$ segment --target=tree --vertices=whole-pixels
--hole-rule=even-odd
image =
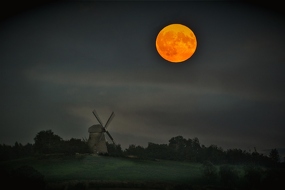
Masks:
[[[145,150],[148,157],[154,159],[170,159],[170,157],[171,153],[169,148],[167,144],[157,144],[149,142],[148,145],[148,146]]]
[[[248,153],[247,152],[240,149],[228,149],[226,152],[226,158],[227,162],[231,164],[235,164],[248,163],[251,159],[250,160],[251,155],[252,154]]]
[[[205,148],[205,149],[206,154],[203,156],[206,156],[202,159],[208,160],[212,160],[210,161],[216,164],[222,162],[224,159],[224,153],[222,148],[215,145],[211,145],[207,148]]]
[[[120,144],[115,144],[106,142],[107,147],[108,151],[108,155],[112,156],[116,156],[120,157],[118,156],[123,156],[123,152]]]
[[[87,142],[83,141],[80,139],[71,138],[70,140],[64,141],[64,147],[63,145],[62,149],[65,154],[70,154],[83,153],[87,153],[89,152],[89,148]]]
[[[146,157],[145,156],[145,149],[141,146],[139,145],[137,146],[133,144],[129,145],[129,147],[125,150],[125,154],[129,156],[136,156],[142,158]]]
[[[280,157],[279,153],[277,149],[272,149],[269,155],[270,158],[273,162],[278,163],[280,162]]]
[[[45,131],[40,131],[36,136],[34,139],[35,143],[34,142],[34,147],[36,152],[45,154],[58,153],[62,151],[62,148],[63,142],[62,138],[57,135],[55,135],[51,130],[47,130]]]
[[[169,146],[170,148],[176,150],[174,151],[179,151],[183,150],[186,146],[187,142],[188,141],[181,136],[177,136],[172,138],[169,140]]]
[[[179,160],[184,160],[186,156],[186,152],[187,140],[181,136],[175,136],[177,137],[173,137],[169,140],[169,144],[168,145],[170,149],[172,152],[172,156],[171,156],[172,158],[170,159]]]
[[[13,153],[15,157],[20,157],[21,155],[21,154],[23,147],[21,143],[19,143],[16,141],[13,148]]]
[[[192,161],[202,162],[200,161],[202,161],[201,156],[201,147],[199,139],[196,137],[194,139],[193,137],[192,144],[192,153],[193,157]]]

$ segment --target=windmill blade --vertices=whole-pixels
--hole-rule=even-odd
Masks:
[[[105,125],[104,129],[105,127],[105,131],[106,130],[109,124],[114,117],[115,116],[114,112],[112,112],[106,124]]]
[[[103,131],[100,137],[98,142],[100,142],[104,136],[104,135]]]
[[[114,145],[115,143],[112,137],[108,131],[106,131],[107,134],[112,141]]]
[[[103,125],[96,111],[94,110],[93,109],[93,113],[96,118],[102,127],[103,127]]]

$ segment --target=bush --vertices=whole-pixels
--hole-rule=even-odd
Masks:
[[[8,177],[11,184],[9,184],[9,187],[11,187],[11,189],[18,189],[16,188],[23,189],[36,190],[40,190],[45,188],[46,182],[45,184],[44,176],[39,172],[32,167],[30,166],[23,166],[21,167],[20,167],[11,171]]]
[[[239,177],[237,170],[232,166],[228,165],[223,165],[221,166],[220,167],[219,174],[221,182],[221,184],[222,184],[228,187],[235,187],[237,184]]]
[[[246,184],[247,188],[252,189],[260,189],[261,187],[261,185],[263,173],[262,169],[260,167],[252,166],[248,166],[244,169],[245,173],[244,177]]]
[[[278,189],[278,188],[283,186],[284,185],[285,173],[285,168],[271,168],[273,169],[268,169],[264,172],[265,174],[265,176],[262,182],[262,188],[260,189]]]
[[[209,181],[211,181],[211,182],[216,180],[218,175],[217,170],[217,169],[212,162],[208,161],[207,161],[203,163],[202,168],[204,177]]]

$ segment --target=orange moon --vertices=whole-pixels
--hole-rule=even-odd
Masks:
[[[179,63],[185,61],[191,57],[194,53],[196,50],[197,44],[197,40],[195,35],[191,29],[184,25],[180,24],[170,24],[162,29],[158,34],[156,40],[156,48],[161,57],[170,62],[175,63]]]

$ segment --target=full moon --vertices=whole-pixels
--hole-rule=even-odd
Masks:
[[[192,30],[186,26],[181,24],[170,24],[162,29],[158,34],[156,40],[156,48],[161,57],[170,62],[175,63],[179,63],[185,61],[191,57],[194,53],[196,49],[197,45],[197,42],[196,37]]]

